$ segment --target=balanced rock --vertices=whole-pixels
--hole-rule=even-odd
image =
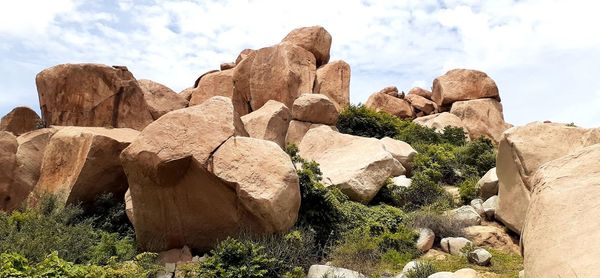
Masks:
[[[334,104],[327,96],[319,94],[303,94],[294,101],[292,109],[292,116],[294,120],[329,125],[335,125],[338,119],[339,113]]]
[[[193,90],[192,95],[189,102],[189,106],[198,105],[215,96],[222,96],[230,98],[234,97],[233,96],[233,70],[226,70],[224,71],[219,71],[207,74],[201,78],[199,82],[197,87]]]
[[[189,103],[184,98],[166,86],[151,80],[141,79],[138,82],[144,94],[144,98],[152,116],[155,120],[168,112],[186,107]]]
[[[417,95],[422,97],[428,100],[432,100],[432,93],[429,91],[419,87],[415,87],[409,90],[407,96],[410,95]]]
[[[510,229],[520,234],[529,203],[532,186],[530,179],[542,164],[583,148],[600,142],[600,129],[588,129],[572,127],[563,124],[535,122],[524,126],[514,127],[506,131],[503,135],[498,148],[496,171],[499,180],[498,205],[496,217]]]
[[[139,132],[132,129],[111,129],[95,127],[62,127],[50,139],[44,151],[39,180],[33,191],[33,200],[45,194],[56,194],[64,204],[77,204],[81,202],[85,205],[92,204],[100,194],[111,193],[115,196],[124,196],[127,189],[127,181],[119,157],[121,151],[135,139]]]
[[[471,241],[463,237],[449,237],[445,238],[442,238],[440,242],[441,248],[443,252],[449,253],[453,255],[465,255],[462,251],[463,248],[469,245],[473,245]]]
[[[22,134],[36,129],[41,122],[40,118],[35,111],[27,107],[17,107],[12,110],[0,120],[0,131],[7,131],[11,132],[15,135],[18,136]]]
[[[330,50],[332,41],[332,37],[326,29],[320,26],[313,26],[311,27],[303,27],[292,30],[281,42],[285,42],[300,46],[313,54],[316,59],[316,63],[317,67],[328,63],[330,58]]]
[[[483,200],[490,198],[490,197],[498,194],[498,177],[496,173],[496,166],[487,172],[478,182],[477,185],[478,190],[478,194]]]
[[[121,157],[129,182],[135,218],[136,239],[142,250],[159,251],[188,246],[193,249],[209,250],[220,240],[237,234],[243,230],[261,234],[286,231],[295,223],[300,203],[298,176],[288,155],[274,142],[241,136],[248,136],[229,98],[223,97],[214,97],[199,105],[170,112],[148,126],[129,147],[122,152]]]
[[[322,126],[309,130],[302,140],[299,146],[299,155],[305,159],[316,161],[320,166],[323,176],[323,182],[327,185],[334,185],[355,201],[367,203],[375,196],[388,177],[402,175],[405,171],[401,164],[386,150],[382,142],[374,138],[368,138],[339,133],[326,126]]]
[[[600,163],[600,144],[596,144],[543,164],[531,179],[532,193],[522,235],[522,244],[524,259],[524,267],[526,271],[527,277],[596,277],[600,271],[598,242],[600,242],[600,223],[595,221],[600,213]],[[573,141],[563,141],[563,144],[573,144]]]
[[[3,169],[0,172],[0,210],[5,211],[11,209],[15,206],[13,198],[13,187],[14,171],[17,165],[16,152],[17,152],[18,144],[16,137],[10,132],[4,131],[0,131],[0,169]]]
[[[412,168],[414,158],[418,152],[409,144],[405,142],[388,137],[385,137],[379,140],[384,144],[385,149],[397,160],[398,160],[409,173]]]
[[[338,60],[339,61],[334,61],[324,65],[317,69],[316,76],[315,85],[313,89],[314,93],[325,95],[331,100],[339,111],[349,105],[349,94],[350,78],[351,74],[350,65],[344,61]]]
[[[288,108],[284,104],[270,99],[264,106],[255,111],[241,117],[244,126],[250,137],[272,141],[276,143],[283,148],[285,147],[285,140],[291,118],[291,114]]]
[[[483,72],[475,70],[461,69],[454,69],[449,71],[445,74],[436,78],[433,82],[432,100],[440,107],[449,107],[453,102],[461,101],[485,98],[494,98],[499,100],[499,94],[498,89],[494,81]]]
[[[288,43],[282,43],[277,45],[261,49],[245,58],[233,70],[233,81],[234,87],[232,99],[236,110],[240,115],[244,115],[260,108],[269,100],[275,100],[285,104],[288,108],[292,107],[294,100],[304,93],[312,93],[316,72],[315,58],[311,53],[299,46]]]
[[[366,107],[374,110],[379,112],[380,111],[402,118],[414,118],[415,113],[411,105],[406,101],[400,98],[395,97],[381,92],[377,92],[370,96],[365,104]]]
[[[476,100],[463,101],[455,102],[452,106],[450,112],[460,118],[467,129],[471,138],[475,139],[482,136],[491,140],[496,144],[498,143],[503,132],[512,126],[506,123],[505,124],[502,109],[502,105],[497,101],[493,99],[478,99]]]
[[[311,129],[323,126],[327,127],[334,131],[337,131],[337,128],[334,126],[329,126],[321,124],[314,124],[314,123],[292,120],[289,124],[285,140],[286,145],[291,144],[299,145],[302,140],[308,131]]]
[[[415,123],[427,127],[435,129],[437,132],[442,133],[447,125],[448,126],[458,128],[462,128],[465,133],[467,140],[469,137],[469,131],[467,127],[459,117],[455,115],[448,112],[441,112],[443,113],[435,114],[416,118],[412,121]]]
[[[144,94],[137,81],[126,67],[118,66],[111,67],[97,64],[62,64],[44,70],[36,76],[36,83],[39,95],[42,117],[46,125],[73,126],[87,126],[142,129],[154,120],[144,98]]]
[[[404,99],[405,99],[416,109],[423,112],[427,115],[434,113],[436,113],[438,109],[436,103],[423,97],[416,94],[409,94],[407,95],[406,95]]]

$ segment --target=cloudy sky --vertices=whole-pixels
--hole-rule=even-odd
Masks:
[[[269,0],[184,1],[132,0],[90,1],[74,0],[3,0],[0,13],[0,117],[16,106],[25,105],[39,110],[34,79],[38,72],[55,64],[89,62],[127,66],[138,79],[147,78],[164,84],[178,91],[190,86],[199,75],[235,58],[245,48],[260,48],[278,43],[291,29],[303,26],[322,25],[333,35],[332,60],[343,59],[351,65],[351,102],[364,102],[371,93],[392,84],[405,91],[416,85],[429,89],[434,78],[453,68],[472,68],[486,71],[499,85],[506,121],[518,125],[537,120],[572,122],[585,127],[600,126],[600,36],[600,2],[588,0],[493,0],[485,1],[463,0],[346,0],[334,1],[312,0],[295,1]]]

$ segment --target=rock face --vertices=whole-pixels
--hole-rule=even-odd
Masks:
[[[395,116],[402,118],[414,118],[415,115],[412,106],[406,101],[400,98],[394,97],[384,93],[378,92],[370,96],[364,106],[377,111],[382,111]]]
[[[274,46],[260,49],[242,60],[233,70],[233,79],[234,89],[232,99],[237,112],[242,116],[262,107],[269,100],[275,100],[283,103],[288,107],[292,107],[293,101],[303,93],[312,93],[316,72],[315,58],[311,53],[299,46],[288,43],[282,43]]]
[[[0,131],[0,169],[3,169],[0,172],[0,210],[5,211],[14,208],[13,191],[12,193],[13,174],[17,164],[16,154],[18,146],[17,139],[12,133],[4,131]]]
[[[247,132],[251,137],[261,139],[272,141],[278,144],[280,147],[285,148],[285,140],[291,118],[291,114],[288,108],[284,104],[270,99],[263,107],[249,114],[243,116],[241,119]]]
[[[454,69],[441,76],[436,78],[433,82],[432,100],[440,107],[444,106],[449,107],[453,102],[485,98],[494,98],[499,100],[499,94],[498,89],[494,81],[483,72],[475,70],[461,69]]]
[[[154,120],[144,99],[144,95],[136,80],[126,67],[112,67],[96,64],[62,64],[44,70],[36,76],[36,83],[39,95],[42,117],[47,125],[72,126],[88,126],[142,129]]]
[[[472,139],[475,139],[481,136],[486,137],[496,144],[498,143],[503,132],[512,126],[504,122],[502,106],[499,102],[493,99],[476,99],[478,100],[463,101],[455,102],[452,106],[450,112],[459,117],[467,128]]]
[[[329,126],[321,124],[312,124],[314,123],[292,120],[289,125],[288,128],[285,141],[286,145],[291,144],[299,145],[302,140],[308,131],[311,129],[323,126],[327,127],[334,131],[338,129],[333,126]]]
[[[168,112],[186,107],[188,103],[183,97],[164,85],[147,79],[140,79],[138,83],[144,94],[144,98],[154,120],[167,113]]]
[[[317,69],[315,84],[313,91],[315,93],[322,94],[328,97],[334,104],[339,111],[349,105],[349,89],[351,72],[350,65],[343,61],[339,60],[324,65]]]
[[[467,127],[460,118],[455,115],[448,112],[443,112],[441,113],[427,116],[419,117],[413,120],[413,122],[427,127],[432,128],[441,133],[447,125],[448,126],[455,127],[463,129],[468,139],[470,137],[468,128]]]
[[[64,127],[55,133],[51,138],[46,147],[41,166],[40,178],[33,192],[35,198],[47,193],[58,195],[61,201],[67,204],[75,204],[80,202],[85,205],[93,202],[97,196],[103,193],[112,193],[116,196],[123,196],[127,188],[127,181],[119,159],[119,155],[139,133],[132,129],[111,129],[92,127]]]
[[[478,190],[478,194],[482,199],[486,200],[491,197],[498,194],[498,177],[496,173],[496,166],[487,172],[477,183]]]
[[[223,97],[214,97],[199,105],[171,112],[149,125],[120,156],[128,178],[135,218],[136,238],[142,250],[160,251],[185,246],[207,251],[219,240],[238,233],[243,229],[258,233],[271,233],[285,231],[295,224],[300,202],[298,178],[289,156],[275,143],[254,138],[238,137],[247,135],[230,99]]]
[[[214,96],[222,96],[230,98],[234,97],[233,96],[233,70],[227,70],[223,71],[219,71],[207,74],[201,78],[199,82],[197,87],[193,90],[192,95],[189,102],[189,106],[197,105],[202,103]]]
[[[385,148],[382,142],[374,138],[368,138],[338,133],[329,127],[321,126],[308,131],[299,145],[299,155],[305,159],[313,160],[320,164],[320,168],[323,174],[324,184],[336,186],[353,200],[367,203],[375,196],[388,177],[401,175],[406,171],[402,166]]]
[[[287,42],[301,47],[312,53],[316,59],[316,63],[317,67],[328,63],[330,58],[330,50],[332,38],[328,31],[324,28],[320,26],[314,26],[310,27],[303,27],[292,30],[281,42]]]
[[[379,140],[384,144],[385,149],[397,160],[401,163],[404,168],[409,172],[412,168],[413,164],[413,160],[417,153],[418,152],[411,147],[408,143],[388,137],[385,137]]]
[[[27,107],[18,107],[15,108],[0,120],[0,131],[7,131],[11,132],[15,135],[18,136],[22,134],[36,129],[41,120],[37,113],[31,109]]]
[[[189,105],[189,101],[190,101],[195,88],[193,87],[188,87],[179,93],[180,96],[185,99],[188,103]]]
[[[524,266],[528,277],[596,277],[600,271],[600,266],[597,259],[600,254],[600,250],[597,246],[600,239],[600,223],[594,220],[600,213],[600,165],[596,162],[600,161],[600,145],[596,144],[549,162],[541,166],[530,181],[533,191],[523,231],[522,243],[524,258]]]
[[[338,119],[339,113],[334,104],[327,96],[319,94],[303,94],[294,101],[292,109],[292,116],[294,120],[296,120],[318,124],[335,125]]]
[[[503,135],[499,145],[497,157],[497,168],[496,172],[499,180],[498,207],[496,217],[512,230],[520,234],[530,198],[530,193],[532,189],[531,177],[543,163],[553,160],[583,148],[600,142],[600,129],[586,129],[566,126],[562,124],[544,123],[537,122],[507,130]]]
[[[473,242],[476,246],[486,246],[492,248],[506,251],[511,252],[518,253],[519,251],[518,241],[511,238],[504,230],[504,229],[493,226],[471,226],[462,229],[466,237]]]

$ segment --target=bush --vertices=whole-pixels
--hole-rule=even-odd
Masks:
[[[84,214],[80,217],[88,219],[92,219],[94,228],[103,230],[112,233],[117,233],[123,236],[127,236],[134,237],[134,229],[126,214],[126,210],[123,196],[117,197],[110,193],[106,193],[97,197],[93,205],[89,207],[85,208]]]
[[[477,185],[479,178],[475,177],[470,177],[462,182],[459,186],[459,192],[461,200],[464,204],[469,204],[470,201],[478,197],[478,189]]]
[[[350,105],[340,113],[337,124],[338,130],[343,133],[366,137],[374,137],[380,139],[384,137],[395,137],[398,133],[396,124],[399,119],[386,113],[380,112],[376,112],[373,110],[369,109],[362,105],[354,106],[356,105]]]
[[[407,278],[426,278],[433,274],[437,272],[434,266],[430,263],[426,261],[424,262],[417,262],[416,266],[412,269],[407,272],[406,275]]]
[[[492,142],[488,139],[481,137],[459,148],[456,153],[456,164],[465,177],[473,176],[476,177],[482,177],[486,172],[495,167],[496,161],[496,154]]]
[[[414,212],[408,216],[408,222],[411,227],[416,228],[428,228],[433,231],[438,242],[441,238],[450,237],[464,237],[463,228],[469,226],[466,222],[458,221],[442,212],[426,208],[423,209]]]
[[[446,201],[452,204],[452,198],[441,186],[430,179],[427,175],[422,172],[417,172],[412,178],[411,186],[407,188],[399,188],[396,198],[403,208],[410,211],[416,210],[424,206],[430,205],[437,202]]]

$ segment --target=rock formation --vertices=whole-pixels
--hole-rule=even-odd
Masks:
[[[370,96],[365,104],[365,106],[376,111],[382,111],[400,118],[411,118],[411,119],[415,117],[415,113],[413,108],[408,101],[405,100],[398,97],[395,97],[389,94],[381,92],[377,92]]]
[[[331,35],[322,26],[313,26],[311,27],[303,27],[292,30],[282,41],[300,46],[313,54],[316,59],[316,66],[319,67],[329,62],[330,56],[330,51],[332,39]]]
[[[512,126],[504,122],[502,106],[499,102],[494,99],[475,99],[477,100],[461,101],[453,103],[450,112],[460,118],[467,129],[471,138],[474,139],[481,137],[489,138],[493,143],[497,145],[503,132]]]
[[[285,148],[285,140],[291,118],[291,112],[284,104],[270,99],[264,106],[259,109],[241,117],[244,126],[250,137],[272,141],[278,144],[280,147]]]
[[[144,98],[154,120],[167,113],[168,112],[186,107],[188,105],[188,101],[183,97],[179,95],[169,88],[162,84],[146,79],[137,80],[144,94]]]
[[[343,61],[339,60],[324,65],[317,69],[316,76],[315,85],[313,89],[314,93],[322,94],[328,97],[340,112],[341,110],[350,104],[349,99],[349,94],[350,78],[351,74],[350,65]]]
[[[231,68],[230,70],[218,71],[206,74],[200,80],[196,88],[193,89],[191,93],[192,94],[189,102],[189,106],[197,105],[200,104],[214,96],[222,96],[230,98],[234,97],[233,96],[233,79],[232,81],[234,71]]]
[[[42,123],[40,118],[35,111],[27,107],[16,107],[10,112],[6,115],[0,120],[0,131],[7,131],[11,132],[15,135],[18,136],[24,133],[34,130],[39,127]]]
[[[454,69],[449,71],[445,74],[434,79],[433,84],[432,99],[440,107],[449,107],[453,102],[461,101],[485,98],[496,98],[499,102],[499,94],[498,89],[494,81],[483,72],[475,70],[463,69]]]

